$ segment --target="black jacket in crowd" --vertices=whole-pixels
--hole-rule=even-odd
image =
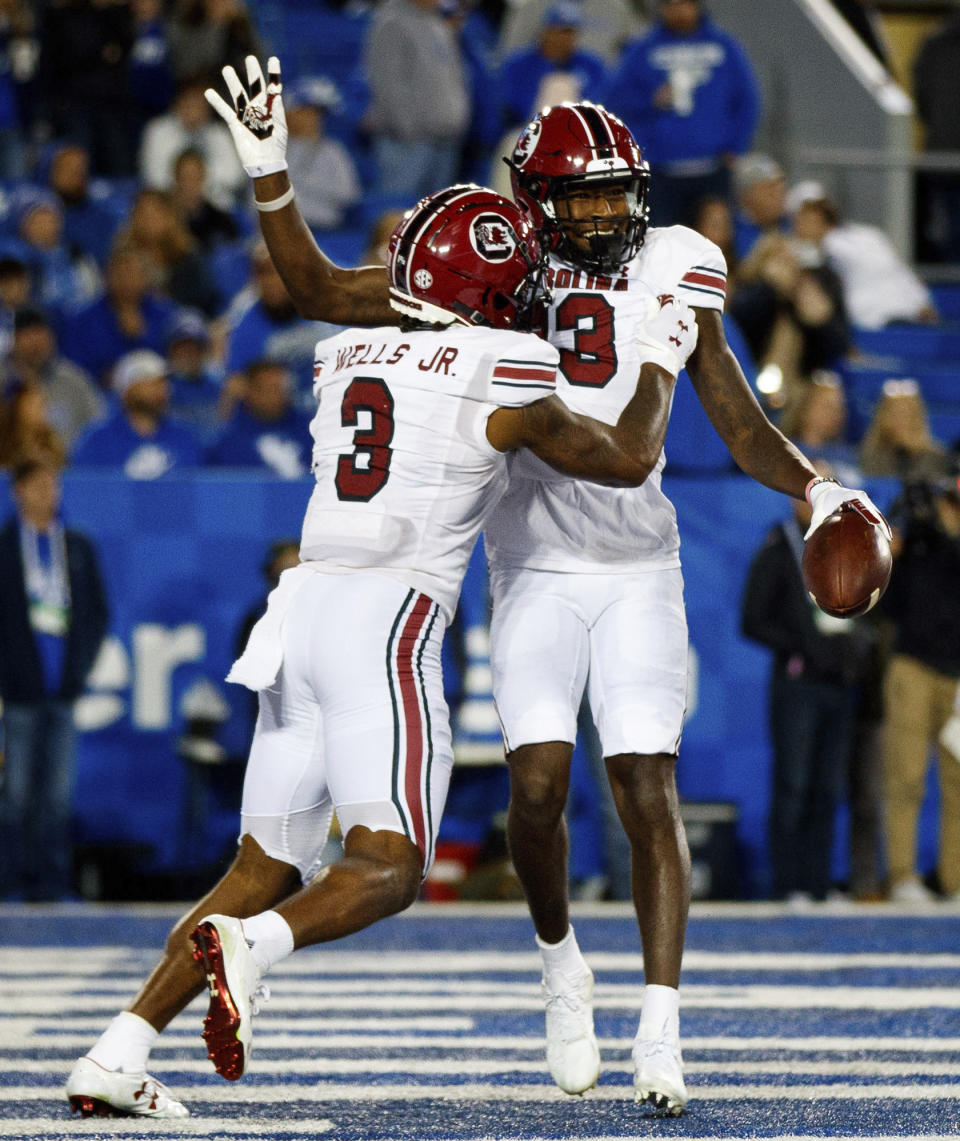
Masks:
[[[882,602],[883,611],[895,624],[893,651],[910,656],[931,668],[950,677],[960,678],[960,537],[947,535],[930,516],[908,519],[903,528],[903,550],[894,563],[890,584]]]
[[[796,525],[791,521],[774,526],[751,565],[741,607],[741,628],[744,636],[775,651],[774,670],[777,675],[803,681],[847,685],[859,684],[864,678],[875,641],[874,627],[860,619],[847,619],[849,631],[823,634],[816,625],[814,604],[804,588],[798,555],[802,550],[802,538]],[[788,670],[790,659],[794,659],[794,669]]]
[[[0,531],[0,698],[9,703],[26,704],[38,702],[46,696],[41,659],[29,621],[27,598],[22,565],[19,523],[14,517]],[[65,536],[71,604],[62,682],[58,698],[71,701],[80,695],[107,630],[108,610],[96,553],[89,539],[68,529]]]

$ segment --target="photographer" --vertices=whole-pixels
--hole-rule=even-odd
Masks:
[[[917,825],[923,798],[931,745],[938,745],[940,798],[939,886],[944,895],[960,902],[960,758],[944,739],[944,729],[956,714],[960,674],[960,484],[956,475],[947,480],[905,484],[903,496],[890,513],[894,529],[894,569],[883,606],[894,627],[893,647],[885,682],[886,735],[885,760],[889,869],[892,901],[911,903],[925,902],[934,898],[917,875]]]

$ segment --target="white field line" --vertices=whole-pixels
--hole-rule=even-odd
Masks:
[[[298,953],[273,970],[275,977],[309,975],[420,974],[448,970],[460,973],[499,972],[539,973],[542,963],[537,952],[462,952],[451,950],[396,952],[319,950],[312,947]],[[960,954],[943,952],[906,953],[902,952],[805,953],[785,952],[718,952],[689,950],[684,953],[683,966],[686,970],[763,971],[816,971],[846,969],[960,969]],[[108,967],[123,973],[140,974],[141,964],[130,965],[130,953],[116,947],[99,948],[0,948],[0,976],[35,977],[40,973],[93,974]],[[588,952],[587,958],[594,971],[643,971],[641,952]],[[137,957],[152,961],[158,952],[136,952]]]
[[[105,1119],[99,1118],[83,1121],[74,1117],[66,1121],[61,1117],[26,1121],[0,1120],[0,1137],[28,1138],[41,1137],[52,1140],[58,1138],[75,1138],[85,1134],[94,1136],[141,1137],[155,1134],[167,1138],[227,1135],[231,1138],[285,1135],[310,1137],[317,1133],[326,1133],[336,1128],[336,1123],[328,1119],[311,1120],[294,1123],[286,1121],[231,1121],[226,1124],[220,1116],[215,1119],[198,1118],[183,1120],[152,1120],[148,1118]]]
[[[394,1057],[344,1058],[336,1054],[312,1054],[309,1058],[289,1057],[278,1059],[252,1058],[249,1070],[251,1074],[292,1074],[315,1075],[319,1078],[344,1075],[404,1073],[413,1076],[443,1076],[510,1074],[546,1074],[545,1063],[540,1059],[478,1059],[456,1055],[440,1058]],[[853,1060],[819,1061],[741,1061],[687,1062],[686,1069],[688,1079],[691,1074],[797,1074],[844,1078],[855,1075],[865,1077],[887,1077],[919,1075],[960,1078],[960,1063]],[[169,1073],[208,1075],[212,1069],[207,1058],[150,1058],[150,1070],[155,1076]],[[0,1074],[47,1074],[60,1070],[57,1060],[0,1059]],[[605,1062],[604,1071],[608,1073],[633,1073],[632,1061],[627,1059]],[[960,1096],[960,1083],[953,1092]]]
[[[152,1121],[148,1119],[96,1119],[96,1136],[138,1137],[155,1135],[170,1139],[196,1136],[202,1133],[212,1136],[271,1136],[281,1132],[285,1137],[310,1138],[317,1132],[328,1132],[336,1127],[336,1123],[326,1120],[311,1122],[289,1120],[265,1122],[241,1122],[225,1124],[219,1115],[215,1120],[198,1118],[194,1121]],[[86,1130],[82,1123],[72,1125],[68,1131],[63,1131],[65,1123],[62,1117],[27,1121],[0,1121],[0,1136],[20,1138],[43,1137],[49,1141],[72,1141]],[[871,1135],[870,1141],[933,1141],[931,1135]],[[817,1134],[766,1137],[765,1141],[817,1141]],[[590,1141],[636,1141],[636,1132],[629,1135],[608,1135],[591,1137]],[[831,1135],[828,1141],[862,1141],[862,1135],[848,1137]],[[935,1141],[956,1141],[960,1134],[939,1134]],[[556,1141],[555,1136],[539,1137],[527,1136],[525,1141]],[[499,1134],[477,1139],[475,1141],[503,1141]],[[696,1133],[686,1127],[684,1137],[697,1137]],[[462,1141],[461,1137],[451,1137],[446,1141]]]
[[[364,978],[285,978],[271,973],[269,980],[271,990],[286,996],[322,996],[341,995],[375,1002],[377,997],[416,995],[454,1000],[465,996],[499,997],[509,1002],[511,996],[539,998],[537,980],[506,981],[486,978],[460,979],[439,979],[435,977],[400,977],[380,979],[376,985],[376,995],[371,995],[371,980]],[[949,995],[960,991],[959,975],[956,986],[938,986],[825,985],[815,978],[807,985],[769,985],[761,983],[689,984],[681,986],[681,1002],[734,995],[785,996],[784,1005],[790,1005],[790,996],[827,996],[849,992],[883,995],[898,993]],[[68,975],[39,980],[25,980],[0,989],[0,1000],[7,1003],[29,1001],[32,996],[58,998],[63,995],[80,1000],[90,997],[129,994],[128,980],[99,979],[93,983],[85,983]],[[596,983],[595,992],[602,998],[640,995],[643,983],[606,981],[601,979]]]
[[[273,1013],[336,1010],[391,1012],[416,1011],[427,1013],[474,1012],[482,1014],[494,1011],[542,1012],[542,1001],[532,987],[457,988],[457,995],[438,989],[378,987],[378,994],[360,993],[333,982],[312,986],[300,985],[292,995],[286,986],[275,989],[267,1009]],[[683,987],[681,995],[682,1011],[702,1009],[755,1009],[760,1010],[813,1009],[877,1010],[960,1009],[960,987],[895,988],[883,987],[781,987],[761,985],[740,987]],[[125,1004],[130,993],[13,994],[2,1000],[7,1014],[82,1016],[89,1013],[112,1011]],[[635,1012],[639,1006],[641,987],[600,985],[594,995],[594,1009]]]
[[[268,1030],[262,1024],[255,1029],[258,1049],[345,1049],[368,1050],[433,1048],[466,1052],[483,1049],[543,1055],[544,1043],[538,1034],[522,1036],[512,1035],[360,1033],[328,1033],[332,1020],[320,1019],[298,1019],[295,1024],[273,1019]],[[858,1037],[769,1038],[684,1037],[682,1047],[689,1066],[698,1051],[747,1053],[751,1051],[774,1051],[781,1056],[815,1053],[899,1053],[908,1057],[928,1053],[960,1053],[960,1038]],[[102,1033],[103,1021],[84,1019],[62,1020],[10,1019],[0,1022],[0,1046],[7,1048],[85,1049]],[[167,1028],[153,1050],[153,1056],[198,1045],[200,1025],[183,1018]],[[630,1051],[633,1038],[599,1038],[599,1045],[603,1050]],[[380,1030],[388,1020],[370,1020],[371,1030]],[[55,1033],[38,1033],[40,1027],[46,1027]],[[69,1023],[67,1033],[60,1028]]]
[[[375,1031],[391,1041],[391,1031],[452,1032],[473,1030],[476,1024],[474,1019],[456,1016],[418,1017],[399,1017],[384,1016],[367,1018],[349,1017],[308,1017],[289,1022],[289,1029],[314,1033]],[[100,1033],[104,1027],[99,1017],[60,1017],[54,1012],[49,1018],[0,1016],[0,1046],[9,1045],[7,1038],[33,1036],[42,1028],[71,1033]],[[172,1036],[194,1033],[194,1028],[190,1022],[192,1012],[205,1009],[206,998],[202,995],[164,1031],[161,1044]],[[358,1042],[370,1040],[358,1033]],[[428,1044],[432,1039],[426,1036],[423,1041]]]
[[[174,1092],[186,1097],[192,1109],[198,1097],[220,1103],[226,1101],[257,1105],[288,1104],[296,1101],[361,1103],[365,1102],[437,1100],[447,1102],[569,1102],[569,1096],[550,1083],[535,1085],[508,1085],[492,1083],[445,1085],[380,1084],[368,1086],[347,1082],[340,1084],[331,1083],[230,1086],[229,1093],[219,1081],[215,1088],[208,1084],[192,1088],[186,1096],[182,1088]],[[958,1085],[837,1084],[789,1085],[729,1085],[697,1086],[689,1090],[691,1101],[743,1101],[749,1099],[790,1102],[799,1101],[819,1102],[845,1100],[957,1101]],[[0,1089],[0,1102],[46,1101],[64,1099],[61,1088],[47,1089],[27,1085]],[[633,1101],[628,1085],[598,1087],[583,1094],[584,1100]]]

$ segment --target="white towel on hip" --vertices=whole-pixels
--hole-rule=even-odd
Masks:
[[[269,687],[276,681],[283,659],[282,631],[285,618],[296,595],[302,586],[317,571],[307,563],[283,571],[276,587],[269,594],[265,612],[251,630],[245,649],[232,666],[225,681],[243,685],[256,692]]]

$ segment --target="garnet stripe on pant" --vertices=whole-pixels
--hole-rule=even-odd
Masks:
[[[421,642],[417,658],[417,671],[424,715],[427,741],[426,777],[425,784],[427,819],[427,846],[424,854],[425,864],[432,863],[435,829],[432,812],[431,782],[434,751],[429,703],[422,666],[423,653],[429,641],[439,613],[439,606],[434,605],[429,624]]]
[[[414,654],[429,612],[435,605],[428,596],[410,591],[393,627],[388,645],[387,662],[388,677],[394,710],[394,731],[393,800],[403,820],[408,838],[417,845],[426,860],[427,838],[421,790],[425,737],[423,721],[425,711],[421,711],[413,665]],[[404,743],[401,774],[400,739],[401,717]]]

